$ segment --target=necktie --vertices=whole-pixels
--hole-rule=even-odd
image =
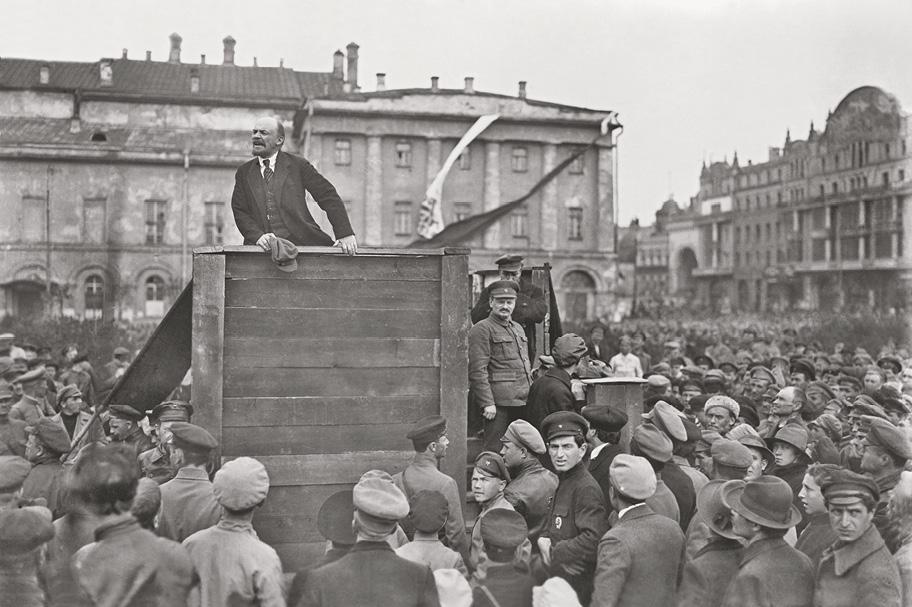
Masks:
[[[274,171],[270,167],[270,159],[264,159],[263,162],[264,167],[263,172],[263,177],[267,185],[274,174]]]

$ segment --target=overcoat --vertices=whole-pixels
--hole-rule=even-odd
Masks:
[[[728,585],[738,572],[742,548],[742,544],[736,540],[714,535],[709,542],[697,552],[694,558],[685,564],[681,582],[678,591],[677,607],[718,607],[721,603]]]
[[[901,584],[898,567],[875,526],[871,525],[859,539],[848,544],[838,543],[825,550],[818,566],[814,603],[815,607],[899,607],[901,603]]]
[[[766,538],[755,541],[743,549],[739,569],[726,590],[722,603],[723,607],[810,607],[814,599],[814,572],[808,557],[791,547],[782,538]]]
[[[221,508],[215,498],[211,483],[205,470],[191,467],[182,467],[173,479],[161,485],[161,507],[156,531],[160,536],[181,542],[196,532],[210,527],[218,523],[221,515]]]

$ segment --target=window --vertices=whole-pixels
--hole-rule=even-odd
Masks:
[[[514,238],[527,238],[527,231],[528,209],[525,207],[521,207],[512,212],[510,219],[511,233]]]
[[[410,142],[401,141],[396,144],[395,148],[396,158],[396,167],[409,168],[412,166],[412,147]]]
[[[163,243],[163,239],[165,227],[165,223],[166,201],[160,200],[146,200],[146,244],[151,244],[155,245]]]
[[[347,166],[351,164],[351,141],[348,139],[335,139],[334,160],[335,165]]]
[[[104,303],[104,280],[100,275],[94,274],[86,278],[83,291],[84,297],[84,318],[93,320],[102,318]]]
[[[85,243],[98,244],[103,244],[106,240],[106,199],[102,198],[85,198],[83,202],[82,233],[82,239]]]
[[[582,231],[583,209],[578,207],[568,209],[569,214],[568,235],[568,240],[583,240]]]
[[[889,172],[883,172],[882,175],[882,185],[886,186],[889,185],[890,180],[889,176]]]
[[[456,163],[459,170],[471,170],[471,147],[466,147],[462,152],[457,159]]]
[[[513,172],[528,172],[528,152],[527,148],[520,146],[514,146],[512,150],[511,164]]]
[[[569,166],[569,173],[574,174],[583,174],[584,170],[584,166],[585,152],[572,161]],[[581,150],[576,149],[572,151],[575,154]]]
[[[472,215],[472,202],[455,202],[453,206],[453,221],[458,222],[468,218]]]
[[[822,184],[820,184],[819,187],[819,197],[821,197],[822,198],[825,194],[825,186]]]
[[[837,181],[833,181],[831,185],[832,192],[833,194],[837,194],[839,190],[839,186]]]
[[[21,222],[21,230],[22,240],[26,242],[42,242],[46,240],[46,200],[44,197],[32,196],[23,196],[22,211],[20,218]]]
[[[205,226],[206,244],[223,244],[224,215],[224,203],[220,201],[207,201],[205,204]]]
[[[408,236],[412,234],[412,201],[396,201],[394,215],[394,234],[397,236]]]
[[[91,135],[91,141],[99,143],[107,142],[107,136],[104,132],[96,131]]]
[[[904,169],[899,169],[898,172],[898,181],[902,182],[903,181],[905,180],[905,174]]]
[[[712,214],[716,214],[721,213],[721,203],[713,203],[711,206],[710,213]]]
[[[782,192],[780,191],[781,192],[777,192],[777,204],[780,205],[782,204],[783,200]]]
[[[150,317],[160,317],[164,315],[164,306],[165,282],[163,278],[157,275],[153,275],[146,279],[145,284],[145,316]]]

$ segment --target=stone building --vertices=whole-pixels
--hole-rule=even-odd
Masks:
[[[197,245],[241,243],[229,205],[236,167],[249,158],[249,129],[258,115],[279,115],[289,133],[284,150],[305,155],[335,184],[347,205],[361,246],[400,247],[414,241],[418,210],[428,185],[454,145],[479,115],[496,112],[501,116],[462,156],[444,185],[443,216],[448,224],[523,196],[550,169],[581,146],[589,145],[608,113],[529,99],[521,82],[516,97],[475,91],[471,77],[458,90],[439,87],[436,77],[427,89],[385,90],[383,74],[374,93],[358,87],[358,46],[353,43],[333,55],[331,72],[303,72],[283,67],[243,66],[234,63],[235,39],[225,37],[221,62],[183,61],[180,36],[173,34],[167,62],[130,58],[125,50],[120,58],[81,63],[0,58],[0,213],[14,220],[0,224],[0,314],[54,313],[86,318],[158,320],[190,277],[190,253]],[[522,252],[532,264],[552,263],[555,284],[571,317],[589,318],[611,309],[616,280],[614,170],[616,160],[611,137],[606,137],[515,211],[472,240],[471,269],[487,269],[502,252]]]
[[[718,310],[726,301],[743,310],[832,309],[856,308],[889,310],[909,307],[912,290],[912,248],[908,240],[912,234],[912,157],[908,149],[910,137],[908,115],[895,97],[877,87],[865,86],[850,92],[829,114],[823,132],[811,125],[806,140],[793,140],[788,132],[782,148],[770,148],[766,162],[740,164],[738,158],[702,168],[699,193],[693,198],[689,209],[668,223],[671,290],[693,293],[698,306]]]

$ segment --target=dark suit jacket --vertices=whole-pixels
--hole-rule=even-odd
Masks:
[[[291,235],[290,241],[299,246],[331,246],[334,240],[321,230],[308,209],[305,198],[305,192],[309,192],[317,203],[326,213],[337,239],[354,234],[343,203],[333,185],[324,177],[305,159],[279,151],[276,161],[275,175],[272,181],[272,188],[279,206],[281,216]],[[258,159],[254,158],[239,167],[232,197],[232,208],[237,226],[244,238],[244,244],[253,245],[263,234],[272,231],[266,220],[266,186],[260,171]]]
[[[532,382],[526,401],[525,411],[521,416],[541,431],[541,423],[549,414],[559,411],[573,411],[575,400],[571,388],[571,378],[566,371],[557,367],[552,367],[546,371]]]
[[[298,605],[304,607],[370,607],[381,605],[388,607],[436,607],[439,603],[435,579],[429,567],[409,561],[396,555],[386,541],[376,542],[359,541],[346,555],[335,561],[310,571],[304,583],[304,594]]]
[[[609,471],[611,463],[617,454],[624,452],[623,446],[609,444],[602,448],[598,455],[595,459],[590,459],[588,467],[589,472],[602,489],[603,493],[606,499],[609,494],[608,489],[610,485],[610,478]]]

